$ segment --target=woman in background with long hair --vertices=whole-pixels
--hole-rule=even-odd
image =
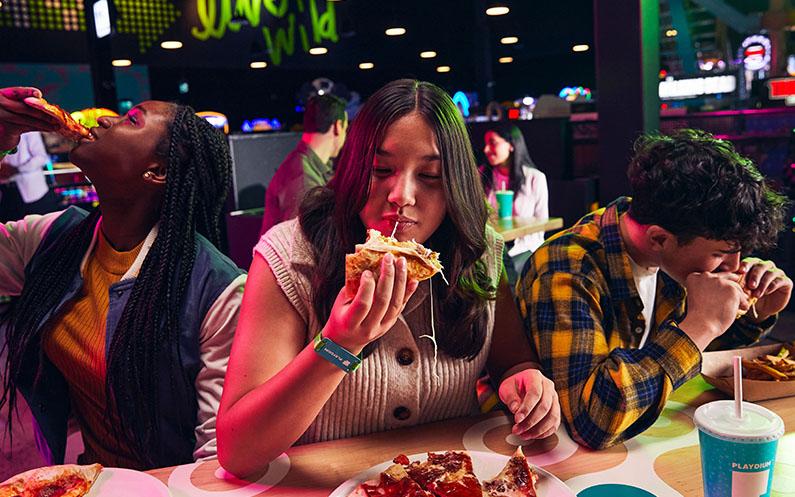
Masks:
[[[495,210],[497,206],[495,191],[503,188],[514,191],[513,216],[520,217],[544,219],[549,216],[547,179],[543,172],[537,169],[530,157],[522,132],[516,125],[509,123],[500,123],[487,131],[484,136],[484,152],[488,164],[480,167],[481,176],[487,199]],[[522,266],[527,259],[544,241],[544,233],[540,232],[524,236],[514,241],[507,253],[512,259],[517,273],[521,271]]]

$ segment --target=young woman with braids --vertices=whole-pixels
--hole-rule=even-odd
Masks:
[[[219,241],[219,217],[231,178],[230,158],[224,137],[187,107],[149,100],[132,108],[123,118],[101,118],[92,133],[97,140],[80,142],[69,157],[93,181],[101,206],[90,213],[74,208],[44,216],[32,216],[0,226],[0,293],[15,296],[5,324],[7,358],[0,406],[7,403],[12,410],[21,391],[33,413],[47,461],[51,464],[63,461],[68,417],[73,413],[79,422],[86,451],[79,460],[139,469],[180,464],[215,453],[215,418],[245,277],[240,270],[211,244]],[[21,131],[53,129],[47,117],[23,104],[24,97],[41,95],[33,88],[0,89],[0,147],[13,148]]]
[[[370,97],[353,122],[334,177],[328,187],[317,189],[305,199],[298,218],[273,227],[256,246],[218,418],[218,445],[220,462],[227,470],[242,476],[258,472],[290,445],[341,438],[471,414],[478,411],[475,383],[485,365],[500,384],[499,395],[514,415],[514,433],[525,438],[545,438],[559,426],[559,407],[553,384],[537,371],[512,298],[501,271],[502,240],[488,224],[484,196],[464,122],[449,96],[433,84],[401,79],[387,85]],[[345,255],[365,240],[365,228],[375,228],[388,235],[395,227],[398,240],[415,240],[440,253],[450,287],[440,277],[420,283],[407,279],[406,259],[385,255],[377,282],[368,270],[362,275],[358,293],[351,299],[344,290]],[[364,351],[359,369],[347,372],[316,352],[335,344],[354,356]],[[319,331],[322,342],[318,348],[315,341]]]

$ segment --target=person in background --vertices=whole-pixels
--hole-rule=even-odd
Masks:
[[[0,182],[6,182],[0,185],[0,222],[18,220],[29,214],[44,214],[58,210],[57,200],[50,189],[42,170],[50,161],[40,132],[32,131],[21,135],[16,151],[0,158]]]
[[[220,241],[220,217],[231,182],[231,160],[225,137],[189,108],[164,102],[150,101],[137,105],[121,117],[102,117],[91,131],[95,141],[81,140],[68,156],[91,179],[99,198],[99,207],[89,212],[75,208],[0,225],[0,295],[12,295],[11,309],[4,315],[6,361],[3,367],[1,403],[13,413],[19,391],[25,397],[37,424],[37,441],[47,464],[63,463],[69,416],[77,417],[85,448],[79,462],[140,469],[178,465],[215,454],[215,420],[246,275],[212,245]],[[24,104],[25,97],[42,97],[39,89],[21,87],[0,89],[0,155],[17,146],[22,132],[57,128],[49,116]]]
[[[530,258],[524,275],[517,285],[517,297],[525,326],[535,346],[545,373],[553,379],[560,395],[564,419],[575,441],[598,450],[637,436],[655,422],[671,392],[699,373],[703,351],[709,348],[733,348],[750,344],[763,337],[790,300],[793,283],[774,263],[742,255],[774,246],[784,224],[785,198],[771,190],[752,162],[736,153],[731,144],[697,130],[681,130],[671,136],[649,135],[638,140],[628,171],[632,197],[623,197],[581,219],[576,225],[548,239]],[[749,311],[747,291],[758,300],[753,309],[737,320],[738,312]]]
[[[549,217],[547,180],[545,174],[536,168],[530,156],[520,129],[511,123],[501,123],[486,132],[484,138],[484,153],[488,163],[480,168],[482,182],[489,203],[496,211],[497,207],[495,191],[503,188],[514,191],[513,216],[544,219]],[[530,256],[544,241],[544,233],[540,232],[524,236],[514,241],[507,253],[514,264],[507,266],[509,281],[514,282],[516,274],[520,273],[525,262]]]
[[[331,159],[336,158],[345,141],[348,123],[344,100],[331,94],[310,96],[307,103],[303,119],[304,131],[298,144],[280,165],[267,187],[261,235],[278,223],[291,219],[298,215],[298,208],[306,192],[315,187],[325,186],[331,178],[333,171]]]
[[[447,93],[430,83],[400,79],[387,84],[368,99],[352,124],[350,138],[342,151],[334,177],[327,187],[313,190],[302,203],[300,217],[278,225],[263,236],[255,250],[218,419],[218,447],[221,466],[241,477],[260,471],[291,445],[331,440],[478,413],[475,383],[485,365],[500,383],[499,394],[513,415],[513,433],[525,439],[545,438],[559,426],[558,402],[553,384],[538,371],[501,267],[502,239],[487,223],[487,211],[467,130],[460,114]],[[372,271],[364,271],[355,297],[345,291],[345,255],[365,240],[367,229],[376,229],[401,241],[415,240],[440,253],[449,286],[439,276],[419,283],[408,278],[405,258],[384,255],[377,280]],[[344,348],[352,363],[336,365],[316,351],[323,344]]]

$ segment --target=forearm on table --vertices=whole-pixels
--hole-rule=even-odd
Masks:
[[[577,441],[593,448],[605,448],[632,437],[651,426],[673,390],[697,374],[700,369],[700,354],[694,344],[674,325],[669,323],[660,327],[649,342],[642,349],[630,348],[618,348],[611,351],[605,356],[594,356],[591,365],[591,374],[583,381],[574,384],[568,392],[561,392],[561,396],[566,395],[569,401],[563,410],[563,414]]]
[[[343,371],[317,354],[310,343],[288,365],[267,381],[245,395],[228,408],[218,420],[219,445],[218,450],[220,462],[226,469],[239,476],[247,476],[261,469],[294,444],[312,423],[345,376]]]

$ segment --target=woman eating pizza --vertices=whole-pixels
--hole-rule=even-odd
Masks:
[[[215,418],[245,278],[241,271],[212,245],[219,242],[219,217],[231,180],[231,161],[224,136],[187,107],[152,100],[133,107],[124,117],[99,119],[99,125],[70,152],[70,160],[91,179],[101,202],[91,213],[72,207],[63,211],[0,225],[0,294],[14,296],[9,312],[4,317],[6,359],[0,403],[13,412],[21,391],[34,415],[43,454],[49,464],[63,463],[68,417],[76,415],[86,450],[79,462],[142,469],[180,464],[215,454]],[[63,131],[64,122],[25,102],[42,96],[35,88],[0,89],[0,155],[14,148],[21,133],[32,130]]]
[[[302,204],[299,217],[273,227],[256,245],[218,417],[219,458],[222,466],[241,477],[258,472],[290,446],[353,436],[477,413],[475,384],[484,366],[499,383],[499,396],[514,415],[513,433],[525,439],[547,437],[557,429],[561,415],[553,383],[537,371],[502,269],[503,241],[488,224],[484,195],[464,122],[449,96],[433,84],[401,79],[388,84],[370,98],[354,120],[330,185],[310,192]],[[439,276],[418,283],[407,270],[407,256],[385,252],[376,271],[363,269],[354,295],[346,289],[346,256],[364,242],[369,228],[394,237],[391,244],[409,247],[412,240],[438,253],[448,284]],[[373,245],[387,243],[375,234]]]

